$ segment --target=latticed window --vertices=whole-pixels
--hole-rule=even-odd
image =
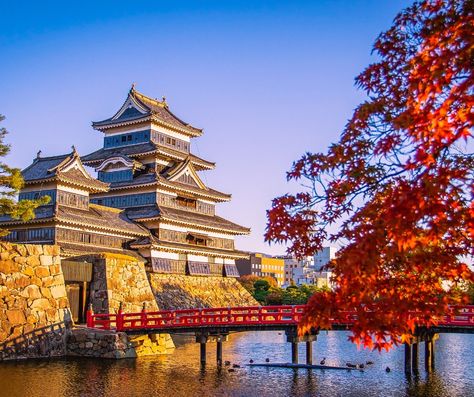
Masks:
[[[113,136],[108,136],[104,137],[104,148],[108,148],[136,144],[141,143],[145,143],[150,141],[150,130],[142,130],[144,131],[139,131],[131,133],[115,135]]]
[[[156,193],[142,193],[144,194],[139,194],[120,196],[111,197],[97,198],[91,199],[91,202],[97,204],[117,208],[126,208],[130,207],[148,205],[156,203]]]
[[[54,228],[33,228],[31,229],[23,229],[15,230],[11,231],[8,235],[3,237],[2,239],[7,241],[16,242],[28,242],[32,241],[36,242],[43,241],[53,241],[55,233],[54,232]]]
[[[41,191],[23,192],[22,191],[19,195],[19,200],[35,200],[45,196],[49,196],[51,199],[49,203],[47,204],[52,204],[55,202],[56,198],[56,190],[45,190]]]
[[[98,172],[98,179],[102,181],[103,182],[110,183],[124,181],[129,181],[133,179],[133,173],[131,169],[129,170],[111,171],[107,172],[101,171]]]

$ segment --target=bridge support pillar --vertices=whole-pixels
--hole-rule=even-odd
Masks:
[[[431,340],[426,340],[425,343],[425,369],[427,372],[431,372],[433,363],[433,355],[432,357],[433,349],[433,341]]]
[[[411,357],[412,352],[411,345],[407,343],[404,344],[405,350],[405,374],[410,375],[411,375],[412,369],[412,355]]]
[[[306,364],[308,365],[312,365],[313,361],[313,346],[312,341],[306,341]]]
[[[205,340],[203,343],[201,340],[200,345],[200,360],[201,366],[205,366],[206,364],[206,344]]]
[[[318,331],[315,329],[313,333],[301,336],[298,335],[296,326],[286,330],[287,342],[291,343],[292,361],[293,365],[298,363],[298,342],[306,342],[306,363],[311,365],[312,361],[312,342],[317,340]]]
[[[291,343],[291,347],[292,363],[294,364],[298,364],[298,343],[299,342],[295,341]]]
[[[216,354],[217,366],[222,366],[222,342],[221,338],[218,338],[216,342]]]
[[[419,362],[418,359],[418,343],[416,342],[412,344],[412,369],[415,374],[418,373],[419,368],[418,367]]]

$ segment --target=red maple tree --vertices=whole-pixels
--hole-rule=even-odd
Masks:
[[[333,144],[326,153],[307,153],[295,163],[287,176],[289,180],[306,180],[312,186],[297,194],[288,194],[274,199],[268,217],[265,240],[288,243],[288,253],[298,256],[312,255],[326,242],[340,242],[343,247],[328,266],[336,286],[334,291],[313,295],[299,329],[303,333],[313,326],[330,328],[330,318],[344,321],[344,311],[356,311],[358,320],[352,331],[351,340],[366,347],[381,349],[409,340],[416,326],[432,326],[448,309],[448,305],[463,302],[463,295],[456,292],[461,282],[474,282],[474,274],[464,261],[474,255],[474,196],[472,143],[474,118],[474,2],[470,0],[426,0],[417,2],[397,15],[391,28],[379,36],[373,48],[379,60],[365,69],[356,79],[357,85],[367,93],[367,100],[357,107],[337,143]]]

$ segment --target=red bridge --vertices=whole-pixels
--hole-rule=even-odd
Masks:
[[[131,334],[162,333],[195,333],[196,342],[200,343],[201,364],[205,366],[206,358],[206,342],[211,341],[217,342],[217,364],[222,365],[222,344],[231,332],[278,330],[284,330],[288,340],[292,345],[292,364],[298,364],[298,342],[306,342],[306,365],[312,365],[312,342],[316,341],[319,330],[315,329],[313,334],[300,337],[297,332],[297,326],[302,317],[305,305],[299,306],[275,306],[191,309],[150,312],[144,310],[138,313],[123,313],[120,309],[117,314],[94,314],[90,309],[87,314],[87,326],[93,328],[121,331]],[[405,344],[405,372],[409,374],[418,372],[418,346],[420,342],[425,342],[425,366],[427,371],[431,371],[434,367],[434,343],[438,333],[474,333],[474,306],[452,306],[449,313],[439,320],[437,325],[428,329],[424,328],[418,331],[412,344]],[[332,330],[348,330],[357,319],[356,313],[346,312],[344,322],[332,322]]]
[[[300,305],[296,306],[274,306],[222,308],[210,308],[173,310],[150,312],[143,310],[137,313],[124,313],[120,311],[116,314],[95,314],[88,310],[87,315],[87,326],[92,328],[113,329],[130,333],[158,333],[189,332],[206,329],[225,328],[229,331],[284,329],[288,327],[295,327],[301,319],[305,306]],[[434,328],[436,332],[451,332],[474,333],[474,306],[453,306],[450,313],[443,317]],[[346,320],[342,322],[332,322],[333,330],[347,330],[356,320],[356,315],[350,311],[343,314]]]

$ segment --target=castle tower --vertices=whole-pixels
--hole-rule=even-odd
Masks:
[[[164,98],[160,101],[141,94],[132,86],[124,103],[114,116],[105,120],[93,123],[93,128],[104,133],[104,148],[82,157],[83,163],[96,169],[99,181],[110,184],[108,191],[98,191],[91,194],[91,203],[123,209],[128,218],[141,224],[150,230],[150,235],[131,242],[130,247],[138,250],[151,264],[150,270],[161,273],[174,273],[196,275],[222,275],[233,277],[238,276],[235,259],[246,258],[247,254],[236,250],[234,244],[235,235],[249,234],[250,230],[216,215],[215,207],[217,203],[230,201],[231,195],[220,192],[205,185],[199,175],[199,171],[213,169],[215,164],[194,155],[191,151],[191,140],[202,135],[203,131],[184,122],[171,112]]]

